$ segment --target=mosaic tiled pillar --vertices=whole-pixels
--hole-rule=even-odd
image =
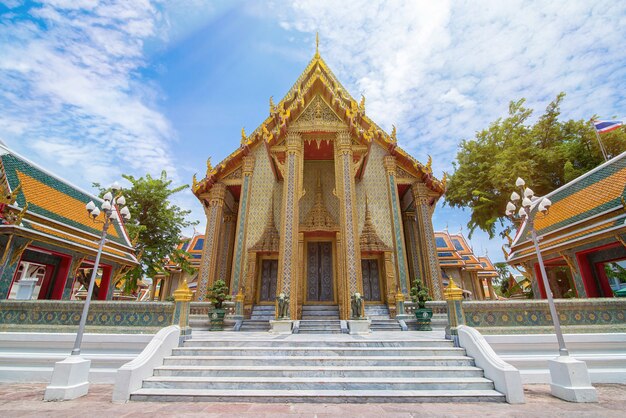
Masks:
[[[10,236],[4,249],[0,261],[0,299],[5,299],[8,297],[14,275],[19,265],[19,262],[23,253],[26,248],[33,241],[20,238],[21,237]]]
[[[572,275],[572,279],[578,298],[587,298],[587,293],[580,272],[580,267],[577,258],[573,252],[565,252],[561,254],[564,259],[569,267]]]
[[[487,277],[489,278],[486,278],[489,291],[489,295],[491,300],[496,300],[496,294],[494,289],[493,286],[492,278],[491,277]]]
[[[78,273],[78,271],[82,264],[85,259],[85,257],[78,256],[74,255],[72,259],[67,279],[65,283],[65,286],[63,291],[62,300],[70,300],[73,287],[75,279]]]
[[[443,286],[440,268],[436,250],[435,239],[431,216],[430,203],[431,197],[428,189],[424,183],[417,182],[412,184],[411,189],[414,199],[417,224],[419,233],[417,237],[419,241],[419,248],[422,253],[424,276],[425,280],[434,300],[443,300]]]
[[[110,276],[110,281],[108,285],[108,289],[106,295],[106,300],[111,300],[113,299],[113,295],[116,288],[117,283],[119,279],[119,267],[114,267],[111,269]]]
[[[300,134],[289,132],[286,139],[286,153],[284,167],[283,194],[282,202],[281,231],[283,238],[280,242],[279,255],[278,291],[283,293],[290,298],[290,307],[289,312],[291,319],[297,319],[297,280],[298,252],[299,208],[299,201],[301,194],[302,162],[302,143]]]
[[[214,282],[217,275],[217,258],[219,246],[220,227],[222,222],[224,199],[226,188],[225,184],[217,182],[213,185],[209,192],[205,195],[200,196],[205,202],[205,210],[207,218],[207,226],[205,236],[203,252],[199,272],[199,276],[196,294],[196,299],[200,301],[205,301],[208,287]]]
[[[420,258],[421,251],[419,247],[417,223],[415,212],[405,212],[403,215],[403,221],[405,236],[405,241],[407,245],[408,259],[408,266],[410,278],[410,287],[415,280],[421,280],[423,276],[422,267],[423,262]]]
[[[236,229],[236,224],[237,218],[236,214],[229,213],[224,215],[219,248],[219,258],[218,256],[219,270],[218,277],[224,280],[230,286],[231,270],[233,259],[234,244],[233,246]]]
[[[232,274],[232,278],[230,286],[230,290],[231,294],[236,295],[239,291],[240,285],[245,281],[243,278],[244,271],[245,255],[247,250],[245,247],[250,195],[251,179],[253,173],[255,161],[254,156],[247,156],[243,158],[242,173],[242,184],[236,228],[233,255]]]
[[[404,238],[403,226],[401,220],[400,200],[396,183],[396,161],[394,156],[384,156],[384,164],[387,175],[387,180],[390,203],[390,211],[392,219],[393,237],[398,278],[398,283],[400,287],[400,291],[407,296],[409,295],[409,288],[408,269],[406,255],[406,250]]]
[[[362,293],[362,283],[361,256],[357,222],[355,185],[353,163],[353,154],[350,135],[347,131],[339,131],[336,138],[335,147],[336,189],[340,204],[340,223],[344,260],[344,273],[348,284],[347,289],[349,294],[344,296],[348,298],[356,292]],[[350,298],[343,303],[350,307]]]

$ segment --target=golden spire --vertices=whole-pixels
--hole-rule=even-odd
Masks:
[[[397,142],[397,138],[396,137],[397,133],[396,126],[394,125],[392,125],[392,129],[391,138],[392,142]]]
[[[428,173],[432,173],[432,159],[431,155],[428,155],[428,159],[427,164],[425,168]]]
[[[316,32],[316,48],[315,57],[319,57],[319,32]]]
[[[273,101],[273,96],[270,96],[269,103],[270,110],[270,114],[272,114],[275,110],[275,105]]]
[[[361,112],[365,112],[365,99],[364,95],[362,95],[361,100],[359,106]]]
[[[246,145],[247,141],[247,137],[246,134],[245,129],[246,128],[242,127],[241,134],[241,145]]]

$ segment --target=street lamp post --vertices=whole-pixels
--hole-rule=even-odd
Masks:
[[[519,201],[523,197],[518,215],[521,220],[525,220],[530,232],[540,268],[543,285],[546,292],[549,307],[554,326],[559,347],[559,355],[568,357],[569,353],[566,347],[561,328],[560,322],[547,276],[547,275],[539,247],[539,240],[534,225],[535,215],[540,212],[545,216],[550,208],[551,204],[550,200],[546,198],[535,198],[533,190],[525,186],[525,181],[519,177],[516,182],[516,186],[520,189],[521,195],[516,192],[511,193],[511,201],[507,205],[506,215],[513,218],[517,208],[514,202]],[[533,202],[533,197],[538,204],[537,212],[533,213],[531,209]]]
[[[67,400],[76,398],[87,394],[89,386],[88,378],[90,366],[90,360],[84,359],[80,356],[82,340],[101,256],[106,239],[109,227],[116,223],[121,224],[120,214],[126,220],[130,219],[130,211],[125,205],[126,201],[123,195],[116,196],[122,188],[116,181],[103,196],[103,202],[100,210],[92,200],[86,206],[87,214],[94,222],[103,224],[97,252],[80,321],[78,330],[73,348],[69,357],[55,364],[50,385],[46,389],[44,400]],[[103,214],[104,221],[98,219],[101,213]]]
[[[555,359],[548,362],[551,379],[551,391],[554,396],[573,402],[597,402],[597,392],[591,385],[586,363],[570,357],[564,339],[560,323],[539,245],[539,240],[534,223],[536,214],[540,213],[546,216],[552,204],[550,200],[545,197],[535,197],[533,191],[527,187],[523,179],[517,177],[516,184],[521,193],[513,192],[506,207],[506,215],[515,220],[516,210],[518,219],[525,221],[530,233],[540,269],[542,282],[545,290],[559,348],[559,356]],[[518,211],[516,204],[521,199],[521,205]],[[533,212],[533,205],[537,205],[537,210]]]

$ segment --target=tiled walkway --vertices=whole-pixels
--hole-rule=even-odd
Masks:
[[[125,404],[114,404],[110,402],[112,390],[112,385],[93,385],[88,396],[73,401],[59,402],[42,402],[45,384],[0,384],[0,417],[139,417],[143,416],[157,418],[173,416],[233,417],[269,417],[276,418],[285,416],[322,417],[340,416],[344,418],[355,417],[451,417],[524,417],[565,417],[569,418],[584,417],[626,417],[626,385],[598,385],[600,403],[594,404],[577,404],[565,402],[552,397],[549,393],[549,387],[545,385],[526,385],[526,405],[514,405],[490,403],[474,404],[437,403],[429,404],[239,404],[217,403],[146,403],[136,402]]]

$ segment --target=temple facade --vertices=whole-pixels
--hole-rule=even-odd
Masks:
[[[431,217],[436,203],[445,190],[445,178],[440,181],[433,176],[430,161],[423,165],[398,146],[395,127],[388,135],[366,115],[364,97],[357,103],[338,81],[317,51],[314,57],[285,97],[275,104],[270,97],[269,117],[249,136],[242,130],[240,146],[219,164],[213,166],[209,158],[205,177],[199,181],[194,178],[192,190],[206,210],[207,224],[196,287],[196,300],[205,300],[208,287],[218,279],[226,280],[232,294],[243,300],[244,315],[249,315],[255,305],[274,304],[277,295],[283,293],[289,297],[289,313],[292,319],[300,319],[303,305],[338,305],[341,319],[348,319],[351,295],[359,292],[368,303],[387,304],[393,317],[398,297],[408,298],[412,282],[419,279],[426,283],[434,300],[441,300],[443,287]]]

